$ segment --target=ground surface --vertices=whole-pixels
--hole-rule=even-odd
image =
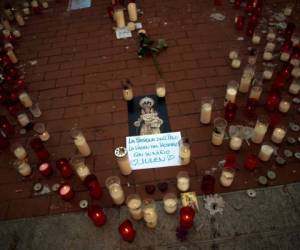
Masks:
[[[69,250],[95,249],[108,250],[127,249],[138,250],[167,250],[171,249],[186,250],[206,249],[239,250],[293,250],[300,249],[299,239],[300,235],[300,183],[290,185],[274,187],[257,190],[257,196],[253,199],[249,198],[244,191],[222,194],[225,201],[224,213],[210,216],[207,210],[203,208],[203,199],[199,196],[200,210],[195,219],[195,228],[191,229],[187,242],[181,242],[176,239],[175,232],[178,222],[178,215],[165,215],[161,202],[157,202],[159,214],[159,223],[155,230],[147,229],[143,222],[133,222],[137,233],[135,241],[131,244],[120,240],[117,229],[119,224],[129,216],[126,206],[120,209],[110,208],[105,209],[108,219],[107,224],[101,228],[96,228],[87,217],[85,213],[72,213],[42,217],[13,220],[1,222],[0,227],[0,249],[11,250],[15,249],[20,250],[52,249]]]
[[[40,103],[43,114],[39,120],[45,122],[52,138],[46,145],[52,155],[52,160],[62,157],[71,157],[76,151],[69,134],[70,128],[77,123],[83,130],[93,150],[93,156],[88,158],[88,164],[103,185],[106,178],[110,175],[120,175],[126,194],[136,191],[146,198],[144,188],[145,184],[167,181],[172,191],[176,192],[175,179],[178,170],[187,169],[192,179],[192,189],[201,194],[200,183],[205,170],[211,170],[229,151],[227,142],[221,147],[215,147],[210,144],[211,126],[202,126],[199,121],[199,113],[200,97],[210,95],[214,96],[216,102],[214,116],[222,115],[225,86],[230,79],[240,80],[241,70],[232,70],[229,66],[227,57],[230,47],[241,47],[241,53],[245,54],[249,44],[248,40],[238,41],[236,37],[245,35],[234,30],[233,20],[236,13],[242,13],[227,3],[215,9],[212,1],[181,0],[167,1],[140,1],[144,14],[141,21],[152,38],[166,38],[170,48],[159,56],[159,61],[167,87],[167,106],[172,131],[180,131],[191,139],[192,145],[192,162],[187,168],[177,167],[136,171],[128,177],[121,177],[112,152],[114,148],[125,144],[125,138],[128,132],[126,103],[122,99],[120,83],[124,78],[130,78],[135,85],[134,90],[136,95],[154,94],[154,85],[158,77],[150,59],[139,60],[136,55],[137,47],[136,39],[116,40],[112,30],[113,24],[106,15],[107,1],[94,1],[92,8],[73,12],[66,12],[67,3],[51,4],[51,8],[42,15],[30,17],[25,27],[21,29],[23,36],[16,48],[16,52],[25,68],[26,78],[32,98]],[[11,219],[75,211],[79,210],[78,201],[89,197],[86,190],[75,176],[70,180],[77,191],[75,200],[69,203],[64,202],[54,193],[36,197],[32,191],[33,184],[38,181],[50,186],[61,181],[57,173],[49,179],[44,179],[35,171],[30,178],[22,179],[13,168],[8,166],[13,158],[9,153],[2,153],[0,163],[0,220]],[[242,168],[245,153],[250,151],[257,153],[259,148],[254,146],[248,147],[245,143],[239,154],[239,169],[234,184],[228,189],[221,188],[217,181],[216,191],[221,192],[245,189],[258,186],[256,178],[261,175],[265,175],[268,169],[274,169],[278,177],[269,185],[278,185],[300,180],[300,172],[297,168],[298,162],[293,159],[288,160],[288,165],[282,168],[275,167],[272,160],[267,166],[260,163],[257,171],[250,173]],[[269,9],[279,10],[284,6],[283,1],[265,1]],[[209,17],[212,12],[220,12],[226,16],[225,22],[214,21]],[[113,206],[107,191],[98,203],[105,207]],[[299,115],[294,115],[298,107],[294,104],[289,119],[300,123]],[[255,121],[248,121],[240,114],[236,122],[253,125]],[[246,95],[238,95],[239,108],[243,106],[246,100]],[[16,139],[23,140],[26,144],[33,133]],[[153,197],[159,199],[163,195],[157,190]],[[37,60],[37,65],[31,66],[29,60]],[[289,148],[295,152],[299,149],[299,145]],[[35,157],[31,156],[32,167],[35,167]],[[299,134],[289,132],[289,135],[299,136]],[[220,170],[213,174],[218,178]],[[61,217],[50,217],[54,221]],[[288,147],[285,142],[282,147]],[[66,222],[65,227],[71,227]],[[73,218],[70,214],[69,221]]]

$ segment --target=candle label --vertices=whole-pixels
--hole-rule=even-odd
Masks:
[[[117,40],[118,39],[123,39],[132,37],[132,34],[127,27],[122,27],[124,28],[117,28],[115,31]]]
[[[153,135],[137,136],[127,137],[126,142],[130,164],[133,170],[155,168],[181,165],[179,153],[179,143],[178,143],[181,138],[181,132],[174,132],[172,133],[166,133]]]

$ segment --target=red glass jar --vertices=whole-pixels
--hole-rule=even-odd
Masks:
[[[286,79],[288,79],[291,75],[291,73],[293,69],[293,65],[291,65],[287,63],[285,63],[282,67],[281,72],[280,70],[280,75],[281,75]]]
[[[24,90],[25,88],[25,83],[24,79],[17,79],[15,82],[16,86],[18,89],[19,90]]]
[[[46,177],[50,176],[53,172],[53,170],[52,166],[48,163],[45,162],[45,163],[40,164],[38,170],[39,168],[39,172],[42,173],[40,174]]]
[[[292,42],[290,40],[286,40],[288,41],[285,41],[281,47],[281,52],[289,52],[292,48]]]
[[[95,225],[99,227],[105,224],[107,219],[106,216],[103,211],[99,206],[93,205],[89,207],[88,211],[88,215],[91,220],[92,220]]]
[[[58,192],[62,199],[66,201],[69,201],[73,199],[75,195],[75,194],[71,185],[67,184],[62,184],[59,189]]]
[[[132,242],[134,240],[136,233],[130,220],[125,220],[119,227],[119,232],[122,237],[124,241]]]
[[[258,101],[256,99],[252,98],[248,98],[245,108],[245,115],[250,118],[255,116],[256,114],[256,109],[258,105]]]
[[[71,176],[73,172],[71,166],[66,158],[62,158],[56,161],[56,166],[60,173],[60,174],[63,178],[67,178]]]
[[[230,168],[235,169],[236,167],[236,155],[234,154],[228,154],[226,157],[225,161],[224,168]]]
[[[215,178],[211,175],[204,175],[202,179],[201,188],[202,191],[205,195],[214,193],[215,182]]]
[[[250,155],[247,155],[245,160],[244,167],[245,168],[251,171],[255,170],[257,167],[258,160],[257,156],[253,154],[248,154]]]
[[[277,75],[271,87],[271,90],[274,91],[282,91],[280,90],[284,89],[285,83],[285,77],[280,74],[278,75]]]
[[[251,36],[252,38],[256,25],[256,24],[249,22],[247,26],[247,28],[246,32],[247,36]]]
[[[15,134],[15,130],[13,126],[8,120],[5,116],[0,116],[0,128],[8,135],[13,135]]]
[[[47,162],[48,158],[49,160],[50,155],[47,149],[45,149],[45,148],[42,141],[41,142],[40,138],[35,138],[31,140],[30,145],[31,147],[35,153],[38,159],[42,162]]]
[[[254,1],[253,0],[249,0],[246,5],[245,7],[245,11],[247,14],[251,14],[253,12],[254,8]]]
[[[96,176],[92,174],[90,175],[88,175],[84,180],[84,184],[88,189],[91,197],[95,199],[100,199],[103,193],[100,185]]]
[[[193,208],[188,206],[184,207],[183,206],[180,210],[180,223],[181,227],[185,228],[186,229],[190,229],[193,225],[193,221],[195,216],[195,212]]]
[[[279,94],[274,92],[271,92],[267,98],[266,107],[267,110],[269,111],[273,111],[277,110],[278,106],[280,102],[280,98],[281,99]]]
[[[235,19],[236,28],[238,31],[242,31],[244,29],[245,21],[245,17],[243,16],[237,16]]]
[[[242,0],[235,0],[234,3],[235,8],[238,9],[240,8]]]
[[[7,109],[10,114],[15,117],[17,116],[17,115],[21,110],[20,106],[16,104],[11,105],[7,106]]]
[[[232,122],[234,119],[236,115],[237,109],[237,105],[235,103],[229,102],[228,102],[225,108],[225,118],[228,122]]]
[[[113,6],[109,6],[108,8],[107,6],[107,11],[108,15],[112,20],[113,18],[114,10]]]
[[[269,116],[269,124],[270,128],[274,128],[281,122],[282,118],[282,114],[281,114],[278,112],[272,112]]]

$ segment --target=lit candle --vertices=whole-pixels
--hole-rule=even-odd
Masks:
[[[190,163],[191,153],[189,141],[187,138],[182,138],[179,142],[179,154],[181,161],[181,165],[188,165]]]
[[[290,84],[289,89],[289,93],[294,94],[292,95],[297,95],[300,91],[300,82],[296,80],[292,80],[294,81]]]
[[[42,123],[37,123],[35,124],[33,129],[38,133],[39,137],[42,141],[48,141],[50,139],[50,135],[46,129],[45,130],[45,125]]]
[[[12,63],[14,64],[18,63],[18,60],[13,50],[9,50],[8,52],[7,50],[7,55]]]
[[[258,157],[261,161],[269,161],[272,155],[274,150],[272,146],[268,144],[263,144],[261,147]]]
[[[273,75],[273,70],[274,72],[273,68],[269,67],[265,67],[264,71],[263,72],[263,78],[267,80],[270,80],[271,79]]]
[[[31,122],[27,114],[25,113],[21,113],[17,115],[17,119],[19,123],[22,127],[24,127],[28,126]]]
[[[72,199],[73,199],[73,198],[75,194],[71,186],[67,184],[62,184],[59,189],[59,194],[63,200],[68,201]]]
[[[166,213],[171,214],[175,213],[177,209],[177,196],[173,193],[167,193],[164,197],[163,199],[164,209]]]
[[[128,10],[129,20],[133,22],[136,22],[137,20],[137,12],[136,3],[132,2],[131,2],[129,3],[128,4],[127,8]]]
[[[190,179],[187,171],[179,171],[177,175],[177,186],[178,190],[182,191],[180,192],[184,192],[188,191],[188,190],[190,186]]]
[[[273,55],[271,51],[269,51],[265,50],[263,54],[263,59],[266,61],[271,61],[273,59]]]
[[[223,168],[220,178],[220,182],[223,187],[227,187],[231,186],[234,180],[235,174],[235,170],[231,168]]]
[[[276,44],[272,42],[268,42],[265,47],[265,51],[273,52],[275,50],[276,46]]]
[[[209,124],[211,121],[212,110],[212,106],[214,101],[212,97],[204,97],[202,98],[201,99],[201,107],[200,122],[203,124]]]
[[[90,174],[84,180],[84,185],[88,188],[90,195],[93,199],[99,199],[101,198],[103,193],[101,187],[97,178],[96,175]]]
[[[107,219],[107,218],[103,211],[99,206],[93,205],[88,208],[88,214],[89,218],[93,221],[94,225],[98,226],[99,227],[105,224]]]
[[[231,60],[236,59],[240,56],[239,55],[238,51],[235,50],[231,50],[229,53],[229,59]]]
[[[32,172],[31,166],[25,161],[22,161],[18,160],[14,162],[14,166],[17,168],[19,174],[25,177],[30,175]]]
[[[252,171],[253,169],[254,171],[257,167],[257,156],[252,154],[248,155],[247,155],[244,165],[245,168]]]
[[[294,67],[291,73],[292,76],[298,79],[300,76],[300,67]]]
[[[18,11],[15,15],[15,19],[19,26],[24,26],[25,24],[24,20],[22,16]]]
[[[48,163],[42,163],[39,167],[39,169],[38,167],[40,173],[44,176],[47,177],[51,175],[53,171],[53,170],[50,164]]]
[[[237,136],[232,136],[230,140],[230,148],[233,150],[239,150],[241,148],[243,140],[241,136],[235,135]]]
[[[288,61],[290,57],[290,53],[288,52],[282,52],[280,55],[280,60],[286,62]]]
[[[124,12],[122,7],[117,7],[116,9],[115,7],[114,14],[114,19],[116,22],[117,28],[124,28],[125,26],[125,21]]]
[[[258,144],[262,143],[263,140],[268,128],[268,125],[267,118],[262,116],[260,117],[259,117],[257,121],[251,138],[252,142]]]
[[[185,228],[186,229],[190,229],[193,225],[193,221],[195,216],[195,212],[193,208],[188,206],[186,207],[182,207],[180,210],[180,223],[181,227]]]
[[[293,9],[294,5],[292,4],[288,4],[284,9],[284,15],[287,16],[291,16]]]
[[[212,144],[216,146],[220,146],[223,143],[225,132],[227,125],[227,121],[224,119],[219,117],[214,120],[214,127],[212,135]]]
[[[74,143],[81,155],[85,156],[86,157],[90,155],[91,154],[91,150],[83,134],[79,129],[75,127],[71,131],[71,135],[74,141]]]
[[[286,134],[286,130],[284,126],[279,126],[274,129],[272,134],[271,139],[273,142],[278,144],[282,143],[283,140]]]
[[[30,15],[30,10],[27,5],[27,7],[23,6],[25,7],[22,9],[24,15]],[[26,3],[26,2],[25,1],[25,3]]]
[[[117,164],[118,162],[119,168],[120,170],[123,175],[128,175],[132,173],[132,169],[129,162],[127,149],[124,147],[117,147],[114,152],[117,159]]]
[[[279,104],[279,111],[283,113],[287,113],[289,111],[291,104],[288,98],[282,98]]]
[[[71,176],[73,172],[71,166],[66,158],[62,158],[56,161],[56,166],[60,173],[60,174],[63,178],[67,178]]]
[[[27,153],[25,149],[22,145],[18,143],[14,143],[11,148],[13,153],[14,153],[15,157],[20,160],[25,160],[23,159],[27,158]]]
[[[237,91],[238,87],[238,83],[235,81],[230,81],[227,85],[227,87],[226,92],[224,105],[225,107],[228,102],[235,103],[236,99]]]
[[[292,44],[293,42],[293,47],[296,47],[300,42],[300,37],[294,33],[293,34],[291,38]]]
[[[231,65],[232,68],[236,69],[240,68],[241,64],[241,60],[238,58],[236,58],[232,60]]]
[[[121,235],[123,240],[125,241],[132,242],[134,240],[136,233],[131,222],[132,221],[126,220],[119,226],[119,232]]]
[[[165,82],[161,79],[157,81],[156,86],[156,95],[161,98],[164,98],[166,94],[166,87]]]
[[[127,84],[125,85],[124,83],[123,88],[123,97],[125,101],[130,101],[134,98],[132,86]]]
[[[33,103],[30,97],[27,92],[23,92],[19,94],[19,99],[22,104],[25,108],[29,108],[32,107]]]
[[[254,85],[253,85],[250,92],[249,97],[250,98],[254,99],[258,101],[260,98],[262,93],[262,89],[263,90],[261,85],[260,84],[256,84]]]
[[[155,201],[151,199],[145,199],[143,202],[143,216],[146,223],[147,227],[151,228],[155,228],[157,224],[158,218],[158,216],[156,210]]]
[[[91,174],[89,169],[87,165],[85,163],[85,159],[81,155],[77,155],[77,156],[72,157],[71,162],[70,160],[72,166],[74,167],[76,172],[78,176],[81,180],[83,182],[87,176]]]
[[[143,217],[142,206],[142,202],[140,196],[137,194],[131,194],[127,196],[126,202],[127,206],[131,215],[133,219],[138,220],[142,219]]]
[[[240,79],[239,91],[242,93],[247,93],[249,90],[252,80],[252,76],[248,74],[243,74],[241,80]]]
[[[119,177],[115,176],[111,176],[106,179],[106,187],[108,188],[110,195],[113,200],[113,202],[117,205],[121,205],[124,203],[125,199],[124,191],[123,190],[120,184],[120,180]]]
[[[255,31],[253,34],[252,39],[252,43],[256,45],[260,44],[261,40],[261,32],[259,31]]]

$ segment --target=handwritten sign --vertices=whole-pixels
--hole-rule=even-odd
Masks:
[[[123,27],[125,28],[118,28],[115,30],[117,39],[123,39],[127,38],[132,37],[132,35],[131,31],[129,31],[127,27]]]
[[[171,166],[176,166],[180,165],[179,149],[179,145],[178,143],[181,138],[181,132],[173,132],[171,133],[165,133],[153,135],[137,136],[126,137],[126,145],[128,151],[128,155],[132,169],[135,170],[154,168],[166,167]]]

